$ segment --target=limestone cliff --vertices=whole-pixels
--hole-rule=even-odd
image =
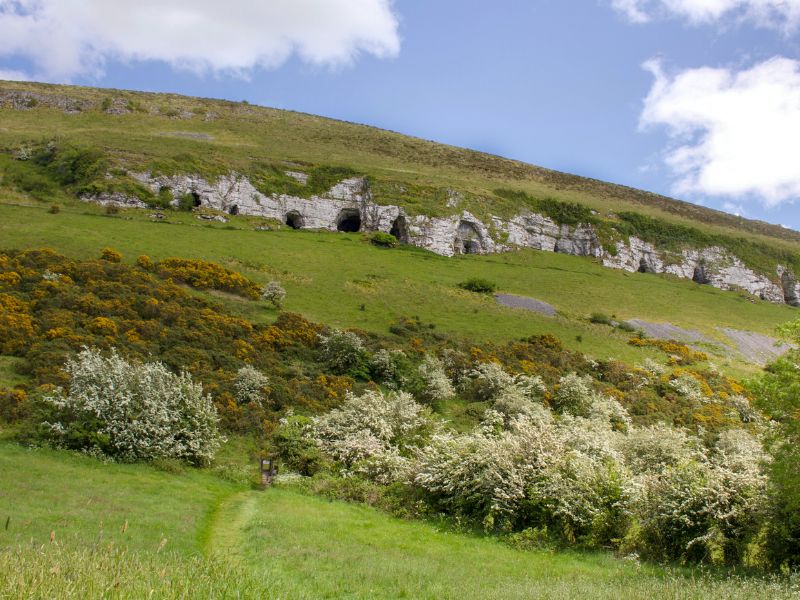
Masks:
[[[520,248],[528,248],[600,259],[605,266],[634,272],[665,273],[727,290],[739,289],[771,302],[800,305],[800,289],[794,273],[778,264],[772,277],[757,273],[725,249],[716,246],[672,252],[665,251],[633,236],[623,241],[616,241],[613,249],[604,248],[594,227],[589,224],[559,225],[547,216],[530,212],[521,213],[507,220],[492,215],[486,224],[467,211],[445,217],[409,215],[399,206],[376,204],[364,178],[344,179],[322,195],[305,198],[276,194],[266,195],[256,189],[246,177],[233,173],[212,182],[196,175],[152,176],[148,173],[131,173],[133,177],[156,193],[168,189],[175,201],[190,194],[196,206],[210,208],[232,214],[252,215],[278,220],[294,228],[337,231],[388,231],[404,242],[442,255],[495,253]],[[140,200],[119,194],[85,198],[100,203],[144,207]]]

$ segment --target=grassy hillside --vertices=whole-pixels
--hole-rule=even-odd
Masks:
[[[322,323],[385,333],[398,317],[418,315],[441,331],[472,339],[502,342],[534,334],[553,333],[569,347],[600,358],[611,357],[633,363],[650,354],[627,344],[631,334],[588,322],[590,313],[598,311],[621,319],[636,318],[658,322],[665,321],[704,333],[710,340],[726,341],[718,326],[772,334],[776,326],[792,318],[793,309],[682,280],[606,269],[584,258],[544,252],[526,251],[487,256],[466,256],[449,259],[411,248],[387,249],[373,247],[359,235],[285,231],[254,231],[248,218],[235,218],[228,224],[206,224],[185,213],[169,213],[169,223],[153,222],[141,211],[127,211],[115,217],[105,216],[100,208],[75,201],[64,205],[59,214],[49,214],[43,205],[0,205],[0,237],[7,248],[51,247],[70,256],[93,259],[106,245],[119,249],[130,263],[143,253],[157,259],[171,256],[192,257],[217,261],[262,283],[279,278],[289,293],[284,307]],[[490,297],[458,289],[457,284],[471,277],[488,277],[497,283],[501,291],[534,297],[554,305],[561,314],[552,318],[529,311],[502,307]],[[236,312],[257,322],[271,321],[276,314],[263,306],[228,297],[218,297]],[[751,371],[754,367],[740,356],[713,357],[724,368],[737,372]]]
[[[371,177],[378,202],[403,204],[410,213],[439,214],[451,212],[443,205],[450,189],[464,196],[460,207],[479,214],[511,215],[520,211],[519,200],[496,192],[500,188],[510,188],[537,196],[581,203],[604,214],[630,209],[687,225],[701,225],[705,230],[760,241],[796,253],[800,233],[625,187],[561,173],[499,157],[435,143],[369,127],[303,114],[237,103],[180,96],[25,83],[3,82],[0,86],[0,100],[5,99],[0,130],[0,146],[12,151],[29,142],[54,139],[78,142],[106,152],[123,168],[152,170],[163,173],[198,172],[212,178],[232,169],[250,175],[254,182],[275,190],[292,182],[281,173],[287,168],[343,167]]]
[[[789,598],[793,592],[789,585],[775,581],[697,577],[694,573],[643,566],[601,555],[516,551],[492,539],[440,529],[430,524],[403,522],[366,507],[327,501],[280,488],[256,493],[201,473],[169,474],[144,466],[110,465],[66,452],[25,450],[0,442],[0,516],[9,527],[0,529],[0,598],[112,598],[249,597],[272,598],[570,598],[581,597],[606,598],[634,597],[669,598]]]

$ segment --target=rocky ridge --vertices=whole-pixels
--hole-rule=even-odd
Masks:
[[[724,248],[685,249],[678,253],[665,251],[633,236],[624,241],[616,241],[614,252],[604,248],[592,224],[560,225],[545,215],[525,212],[506,220],[492,215],[486,224],[467,211],[445,217],[406,214],[402,208],[392,205],[380,205],[374,202],[365,178],[345,179],[320,196],[306,198],[277,194],[266,195],[256,189],[246,177],[234,172],[213,182],[195,175],[153,176],[147,172],[129,174],[155,193],[168,189],[176,202],[188,193],[193,198],[195,206],[213,209],[233,215],[249,215],[278,220],[294,228],[337,231],[388,231],[402,241],[445,256],[460,254],[484,254],[527,248],[597,258],[608,267],[634,272],[665,273],[725,290],[743,290],[767,301],[800,306],[800,287],[793,272],[778,264],[773,278],[755,272]],[[116,193],[83,198],[98,203],[146,208],[145,204],[137,198]]]

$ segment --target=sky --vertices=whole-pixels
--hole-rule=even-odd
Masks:
[[[632,186],[800,230],[800,17],[800,0],[313,0],[0,0],[0,79],[21,79],[164,92],[238,100],[372,125],[423,138],[497,154],[554,169]]]

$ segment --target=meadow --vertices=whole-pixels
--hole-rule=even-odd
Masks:
[[[54,450],[28,450],[0,441],[0,516],[7,527],[0,529],[0,598],[287,598],[633,598],[792,598],[800,592],[797,582],[788,579],[743,577],[644,565],[603,554],[515,550],[495,538],[476,535],[439,523],[402,521],[371,508],[313,497],[284,486],[259,492],[218,478],[206,471],[164,472],[145,465],[106,464],[90,457]]]
[[[728,341],[716,327],[727,327],[772,335],[776,327],[792,318],[795,309],[675,278],[607,269],[587,258],[530,250],[495,255],[446,258],[410,247],[388,249],[373,247],[364,235],[321,233],[289,230],[255,231],[258,220],[235,216],[228,224],[201,222],[189,213],[169,212],[167,222],[150,220],[148,211],[126,210],[114,216],[105,215],[100,207],[75,201],[64,204],[58,214],[49,214],[46,204],[30,200],[23,206],[10,199],[0,205],[0,239],[5,248],[49,247],[74,258],[96,258],[105,246],[120,251],[128,263],[143,253],[157,259],[176,256],[216,261],[259,282],[279,279],[288,292],[284,307],[319,322],[384,334],[400,316],[419,316],[442,332],[480,341],[503,342],[534,334],[553,333],[568,347],[599,358],[611,357],[631,363],[656,354],[627,345],[631,334],[589,322],[590,313],[601,312],[621,320],[635,318],[697,330],[710,339],[723,343]],[[560,313],[555,317],[501,306],[490,296],[461,290],[457,283],[489,273],[501,292],[529,296],[552,304]],[[216,296],[233,311],[257,323],[274,319],[275,311],[231,296]],[[719,366],[734,373],[752,373],[755,365],[735,355],[712,357]]]

